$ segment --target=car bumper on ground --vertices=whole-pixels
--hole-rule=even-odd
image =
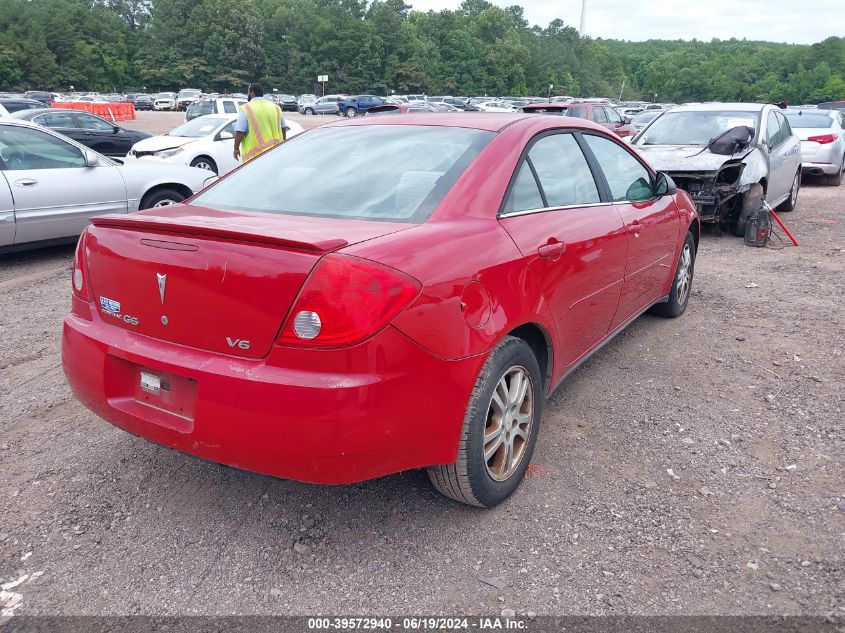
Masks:
[[[451,362],[435,357],[390,326],[368,341],[348,349],[317,351],[274,346],[264,359],[248,360],[167,343],[104,323],[95,312],[90,321],[73,314],[66,316],[63,331],[62,354],[65,374],[76,397],[99,416],[125,430],[155,443],[220,463],[288,479],[327,484],[352,483],[410,469],[454,461],[468,397],[485,358],[477,356]],[[162,379],[162,390],[156,396],[141,387],[142,372]]]

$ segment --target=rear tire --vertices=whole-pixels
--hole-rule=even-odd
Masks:
[[[311,108],[305,108],[304,113],[307,117],[308,116],[314,115],[314,110]]]
[[[184,200],[186,196],[173,189],[167,188],[161,188],[148,193],[143,197],[140,206],[140,210],[166,206],[179,203]]]
[[[797,204],[798,194],[800,189],[801,177],[801,171],[799,169],[795,176],[788,198],[783,203],[777,207],[777,211],[784,212],[791,212],[796,208]]]
[[[695,256],[696,258],[695,242],[692,233],[688,231],[683,244],[668,300],[663,303],[655,304],[650,310],[651,314],[671,318],[680,317],[685,311],[689,300],[694,274]]]
[[[530,346],[523,339],[507,336],[493,350],[484,365],[471,394],[460,435],[458,451],[455,463],[428,468],[428,474],[435,488],[444,495],[462,503],[482,507],[492,507],[502,502],[515,491],[523,479],[536,444],[545,396],[538,362]]]

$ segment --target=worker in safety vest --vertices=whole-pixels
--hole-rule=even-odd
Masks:
[[[254,83],[249,86],[248,95],[248,103],[240,107],[235,131],[233,155],[236,161],[243,157],[243,162],[247,162],[285,140],[287,127],[280,107],[264,97],[264,89],[260,84]]]

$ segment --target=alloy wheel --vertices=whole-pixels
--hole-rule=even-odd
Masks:
[[[679,304],[683,305],[687,298],[691,286],[692,250],[690,244],[685,244],[680,258],[676,284],[677,296],[677,300]]]
[[[483,446],[485,465],[488,473],[494,481],[506,481],[519,467],[529,442],[534,415],[533,388],[529,372],[522,365],[510,368],[501,378],[497,384],[488,407],[487,420],[483,437]]]
[[[170,199],[162,199],[154,204],[151,208],[158,208],[167,206],[172,205],[177,203],[177,201]]]

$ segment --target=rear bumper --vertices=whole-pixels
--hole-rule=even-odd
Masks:
[[[299,481],[331,484],[352,483],[418,467],[452,462],[456,455],[460,430],[469,396],[484,359],[478,356],[456,361],[439,360],[390,326],[365,343],[346,350],[319,351],[274,347],[264,360],[247,360],[167,343],[103,323],[95,313],[92,322],[71,314],[64,321],[62,351],[64,371],[75,396],[95,413],[116,426],[161,445],[235,467]],[[144,403],[137,398],[139,370],[184,378],[194,385],[194,395],[184,402],[184,417]]]
[[[804,175],[834,175],[842,169],[842,165],[838,163],[834,164],[820,164],[817,162],[802,162],[801,168]],[[824,159],[816,159],[820,161]]]

